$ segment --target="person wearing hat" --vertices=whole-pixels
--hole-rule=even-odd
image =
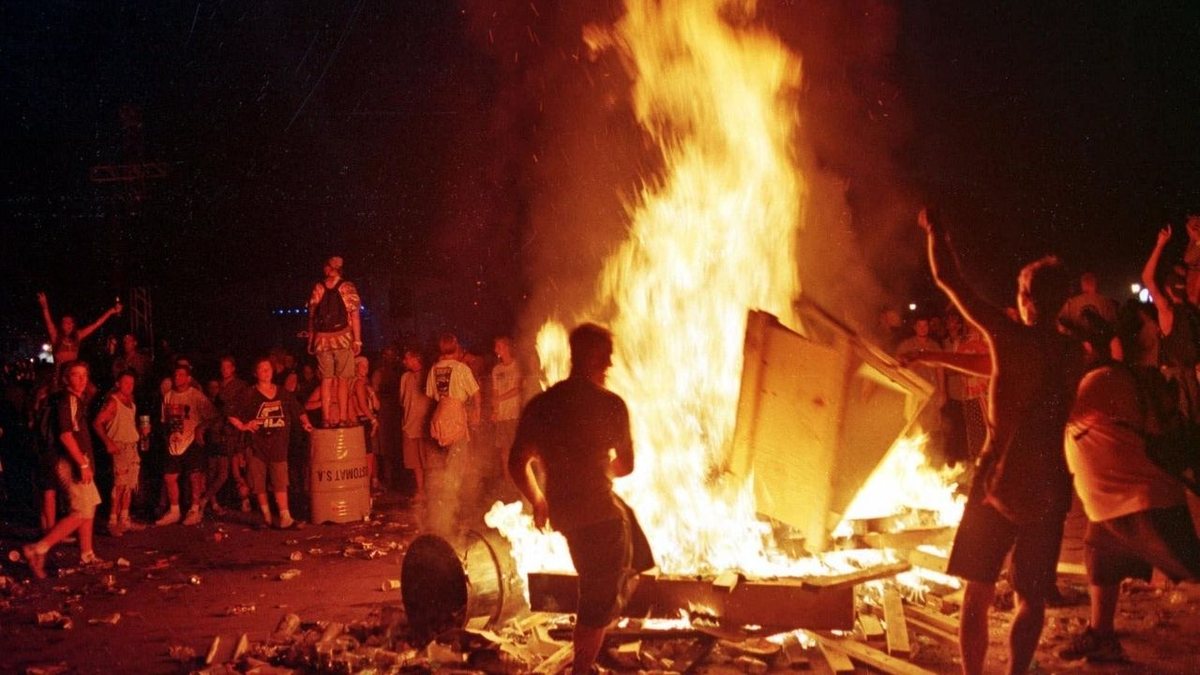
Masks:
[[[355,284],[342,278],[343,258],[334,255],[324,264],[324,279],[314,285],[308,305],[308,352],[316,357],[320,381],[322,416],[325,427],[352,425],[357,422],[349,416],[350,383],[355,376],[354,358],[361,353],[362,345],[360,315],[360,300]]]

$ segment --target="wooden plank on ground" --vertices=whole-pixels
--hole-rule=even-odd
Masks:
[[[802,580],[805,586],[824,589],[830,589],[850,587],[869,581],[893,576],[911,569],[912,565],[906,561],[895,562],[842,574],[816,577],[807,577]]]
[[[572,643],[564,646],[553,655],[534,668],[532,672],[536,675],[555,675],[566,671],[570,666],[574,658],[574,645]]]
[[[828,652],[841,652],[871,668],[888,675],[936,675],[932,672],[903,660],[896,658],[853,639],[832,637],[821,634],[814,634],[820,646]]]
[[[878,618],[869,614],[860,614],[858,618],[859,627],[865,639],[869,641],[882,640],[885,636],[884,628]]]
[[[908,553],[908,560],[912,565],[942,573],[946,572],[948,561],[947,557],[926,550],[914,549]]]
[[[920,606],[908,604],[904,606],[905,616],[911,620],[917,620],[940,629],[948,633],[957,634],[959,628],[959,624],[958,620],[943,613],[934,611]]]
[[[903,658],[907,657],[911,654],[911,650],[902,600],[897,589],[888,587],[884,592],[883,597],[884,618],[886,625],[886,638],[888,653],[892,656]]]
[[[950,614],[959,612],[962,605],[964,594],[964,589],[960,589],[953,593],[936,599],[938,605],[941,612],[945,614]]]
[[[853,673],[856,668],[845,651],[839,649],[832,644],[828,644],[822,640],[818,642],[819,649],[830,669],[834,673]]]
[[[957,634],[948,632],[934,625],[926,623],[914,617],[908,617],[908,624],[911,629],[917,630],[923,633],[940,640],[949,645],[954,645],[958,644],[958,638]]]
[[[798,639],[791,638],[784,641],[782,646],[782,650],[784,665],[791,669],[803,669],[807,670],[810,666],[810,661],[808,651]]]

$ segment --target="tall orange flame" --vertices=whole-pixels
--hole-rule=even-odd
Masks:
[[[755,515],[752,491],[747,483],[716,472],[729,448],[735,421],[747,308],[762,308],[788,321],[799,289],[795,241],[803,215],[805,184],[794,160],[793,146],[798,117],[794,100],[800,80],[800,61],[775,37],[754,23],[754,2],[732,0],[628,0],[624,17],[610,30],[589,29],[584,37],[593,49],[615,49],[631,73],[636,118],[662,151],[663,175],[648,181],[629,208],[630,236],[604,265],[593,316],[607,320],[617,339],[609,386],[626,400],[631,410],[638,469],[616,487],[637,512],[665,572],[762,568],[767,531]],[[565,329],[551,320],[538,335],[538,349],[549,383],[566,375]]]
[[[841,554],[797,560],[777,549],[769,526],[757,517],[752,482],[721,472],[731,445],[740,386],[747,310],[762,309],[795,326],[793,303],[799,293],[796,240],[804,215],[807,186],[795,160],[794,145],[800,122],[795,100],[800,82],[800,59],[755,21],[753,0],[626,0],[626,15],[611,29],[588,28],[584,38],[593,49],[615,49],[630,72],[636,118],[661,151],[662,174],[648,180],[629,208],[629,237],[604,263],[593,308],[578,320],[600,320],[613,328],[616,344],[609,385],[630,407],[637,463],[635,473],[616,482],[616,490],[634,508],[647,534],[663,573],[698,574],[737,570],[753,576],[822,574],[839,564],[869,564],[870,554]],[[511,540],[519,572],[572,569],[562,537],[537,534],[518,505],[496,505],[486,520]],[[568,373],[567,330],[552,318],[538,331],[537,348],[547,386]]]

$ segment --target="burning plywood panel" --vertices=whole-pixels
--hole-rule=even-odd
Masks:
[[[906,412],[919,411],[932,392],[932,387],[814,305],[805,302],[798,308],[808,337],[785,327],[771,314],[753,310],[748,317],[741,388],[730,466],[734,475],[753,476],[759,512],[796,529],[803,535],[809,551],[823,550],[829,532],[893,443],[908,430],[912,419]]]

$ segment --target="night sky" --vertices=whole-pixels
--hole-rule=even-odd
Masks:
[[[620,4],[461,0],[310,2],[82,2],[17,0],[0,5],[0,132],[5,155],[0,176],[1,263],[8,273],[0,301],[0,332],[38,330],[34,291],[47,289],[55,308],[89,319],[129,285],[150,285],[161,331],[189,344],[232,335],[287,298],[298,307],[330,251],[346,256],[349,276],[368,275],[408,301],[392,303],[392,317],[427,327],[474,325],[480,334],[512,328],[530,280],[522,271],[538,183],[535,157],[554,146],[548,88],[529,85],[579,53],[578,26],[619,13]],[[1200,130],[1194,109],[1200,100],[1200,7],[1123,3],[791,2],[761,0],[762,20],[805,56],[805,108],[814,115],[816,161],[847,178],[847,199],[864,242],[880,231],[899,242],[863,255],[888,290],[900,298],[923,289],[917,233],[907,218],[921,202],[937,203],[950,217],[973,278],[1001,300],[1020,262],[1049,251],[1100,272],[1112,293],[1133,280],[1160,224],[1200,208]],[[93,165],[164,162],[168,176],[135,187],[88,182]],[[140,132],[122,131],[122,106],[141,116]],[[430,313],[427,305],[458,308]],[[870,46],[847,46],[861,36]]]

